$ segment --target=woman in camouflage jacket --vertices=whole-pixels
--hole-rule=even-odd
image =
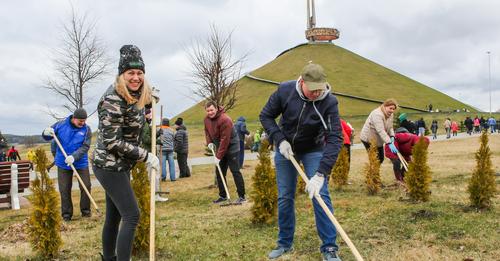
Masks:
[[[135,196],[130,183],[130,170],[138,162],[145,162],[158,171],[159,161],[155,155],[140,147],[141,136],[145,122],[145,105],[151,103],[151,90],[144,78],[145,69],[139,48],[132,45],[125,45],[120,50],[120,60],[118,70],[118,75],[114,84],[108,88],[98,103],[99,129],[96,148],[93,155],[93,168],[95,175],[106,192],[106,219],[103,227],[102,240],[103,251],[102,260],[130,260],[131,253],[135,230],[139,219],[139,210]]]

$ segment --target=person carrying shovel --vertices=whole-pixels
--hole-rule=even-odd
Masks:
[[[396,180],[398,185],[405,187],[405,183],[404,178],[407,169],[406,163],[411,161],[412,152],[413,148],[419,140],[420,136],[410,133],[405,127],[401,127],[395,130],[394,145],[397,149],[396,153],[392,151],[389,144],[385,144],[385,156],[390,159],[393,165],[393,169]],[[422,136],[427,145],[430,143],[428,137]]]
[[[326,80],[326,76],[323,69],[320,65],[310,63],[304,67],[300,77],[295,81],[284,82],[280,84],[277,91],[272,94],[260,114],[260,120],[266,132],[278,147],[275,154],[276,175],[278,188],[278,223],[279,229],[277,247],[268,254],[269,259],[275,259],[292,250],[295,227],[295,210],[294,206],[296,185],[298,172],[293,163],[295,159],[303,163],[306,174],[309,179],[306,189],[311,199],[318,194],[332,214],[333,208],[328,190],[327,181],[332,168],[336,161],[343,143],[342,132],[338,110],[338,102]],[[317,232],[322,241],[320,249],[324,260],[333,261],[339,261],[338,253],[338,245],[336,244],[337,230],[315,197],[313,203]],[[279,124],[274,120],[281,115]]]
[[[54,162],[57,167],[58,184],[61,201],[61,213],[64,221],[71,221],[73,214],[73,207],[71,193],[73,181],[73,171],[70,165],[73,164],[89,193],[91,189],[91,184],[89,172],[88,153],[90,146],[92,133],[90,127],[86,124],[87,114],[83,108],[77,108],[73,114],[47,128],[43,131],[42,135],[45,140],[52,140],[56,134],[67,156],[66,158],[60,148],[56,146],[52,146],[54,158]],[[91,217],[90,200],[80,183],[80,208],[82,217]]]
[[[102,233],[102,245],[103,249],[102,260],[130,260],[135,231],[139,221],[139,206],[130,182],[130,171],[137,162],[144,162],[155,171],[159,171],[159,160],[156,155],[140,147],[141,141],[141,134],[145,125],[145,106],[158,99],[148,83],[145,78],[145,65],[141,56],[141,52],[137,46],[131,45],[124,45],[120,50],[120,57],[116,81],[105,91],[98,104],[99,132],[95,149],[93,155],[93,169],[96,177],[106,192],[106,215]]]
[[[220,166],[220,173],[217,167],[216,170],[216,174],[219,191],[219,198],[212,202],[216,204],[224,203],[228,200],[229,196],[226,191],[226,182],[221,179],[221,172],[225,180],[227,169],[230,169],[234,179],[239,197],[234,203],[239,204],[246,202],[244,180],[240,171],[239,156],[239,138],[233,126],[231,118],[225,114],[223,108],[218,107],[216,103],[212,101],[206,103],[205,108],[206,116],[204,120],[206,143],[210,149],[216,148],[214,158],[215,164]]]

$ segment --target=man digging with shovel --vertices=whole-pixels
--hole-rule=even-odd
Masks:
[[[298,80],[281,83],[277,91],[273,93],[260,114],[260,120],[266,132],[278,147],[275,154],[276,175],[278,188],[278,223],[279,229],[277,247],[270,252],[268,258],[275,259],[292,250],[295,227],[295,210],[294,206],[297,177],[298,173],[291,160],[293,158],[303,163],[309,182],[307,182],[306,190],[311,198],[318,194],[332,214],[333,208],[327,186],[327,177],[336,161],[343,142],[341,125],[339,119],[337,99],[331,94],[331,88],[326,81],[326,76],[321,66],[312,63],[305,66]],[[333,261],[341,260],[337,255],[338,247],[336,243],[337,230],[315,197],[313,203],[317,232],[322,241],[320,249],[324,260]],[[278,125],[274,119],[282,115]]]
[[[61,200],[61,213],[64,221],[71,221],[73,214],[73,207],[71,194],[73,179],[73,170],[71,165],[73,165],[80,177],[89,193],[91,189],[91,184],[89,172],[88,159],[88,151],[90,147],[92,133],[90,127],[86,124],[87,114],[83,107],[75,110],[73,114],[66,118],[45,129],[42,136],[46,140],[53,140],[56,134],[60,141],[62,148],[55,146],[53,152],[55,165],[58,167],[58,183]],[[83,185],[80,183],[80,208],[82,217],[91,217],[90,199],[84,190]],[[67,157],[64,156],[67,152]]]
[[[230,117],[226,115],[223,109],[218,107],[214,102],[210,101],[205,106],[206,116],[204,120],[206,142],[209,147],[215,151],[214,158],[215,164],[220,166],[221,172],[216,168],[217,175],[217,180],[219,191],[219,198],[212,202],[217,204],[227,202],[229,196],[226,191],[221,175],[225,179],[228,167],[231,171],[237,188],[237,192],[239,197],[234,203],[239,204],[246,202],[245,195],[244,179],[240,171],[239,158],[239,139]]]

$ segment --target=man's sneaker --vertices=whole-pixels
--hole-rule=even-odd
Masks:
[[[323,259],[323,261],[341,261],[340,257],[338,255],[336,250],[332,247],[328,247],[324,250],[326,251],[322,253]]]
[[[293,250],[293,248],[292,247],[288,248],[283,247],[279,246],[278,246],[269,253],[268,258],[271,259],[275,259],[283,255],[284,254],[289,252]]]
[[[66,222],[72,221],[70,220],[73,219],[69,216],[63,216],[63,220]]]
[[[239,197],[238,199],[233,202],[236,204],[242,204],[247,202],[247,200],[243,197]]]
[[[82,217],[91,217],[91,215],[92,217],[91,212],[82,212]]]
[[[155,201],[158,202],[163,202],[168,201],[168,198],[164,197],[166,198],[159,196],[161,195],[157,194],[155,196]]]
[[[219,197],[218,199],[213,201],[214,204],[217,204],[227,201],[227,198]]]

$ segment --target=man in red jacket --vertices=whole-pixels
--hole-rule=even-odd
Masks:
[[[231,118],[225,114],[223,108],[218,107],[214,102],[210,101],[205,106],[206,116],[204,120],[206,142],[208,145],[216,148],[216,155],[214,155],[215,164],[219,164],[225,180],[228,167],[231,171],[236,185],[239,198],[235,203],[242,203],[246,202],[245,195],[244,179],[240,171],[239,158],[239,138],[233,126]],[[220,174],[216,174],[219,191],[219,198],[213,202],[216,203],[221,203],[227,200],[227,195],[222,182]],[[215,172],[218,172],[217,167]]]
[[[419,141],[420,137],[417,135],[408,132],[408,130],[402,127],[401,127],[396,130],[394,144],[398,150],[407,162],[411,161],[412,150],[414,145]],[[393,165],[393,170],[397,181],[404,184],[404,179],[405,169],[403,168],[398,156],[390,150],[389,146],[386,143],[385,148],[385,156],[390,159]],[[427,137],[423,136],[427,144],[429,144],[429,140]]]

